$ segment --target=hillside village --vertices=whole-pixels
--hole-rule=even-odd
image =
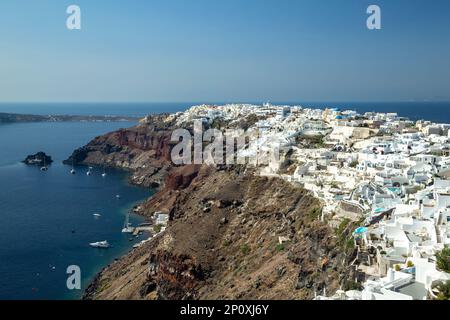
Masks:
[[[450,124],[438,124],[423,120],[413,121],[393,113],[368,112],[364,114],[336,108],[320,109],[304,108],[300,106],[275,106],[268,103],[262,106],[235,104],[221,106],[203,105],[195,106],[186,111],[171,115],[167,121],[175,121],[179,127],[186,126],[194,120],[199,119],[208,126],[221,128],[245,127],[249,136],[255,136],[241,152],[250,157],[260,149],[280,147],[281,161],[258,165],[257,174],[264,176],[275,176],[301,186],[309,191],[322,202],[322,211],[317,217],[339,231],[351,223],[358,226],[354,231],[351,239],[346,239],[357,253],[351,266],[357,270],[353,288],[343,288],[330,297],[327,292],[317,292],[316,300],[408,300],[439,299],[447,292],[450,281],[449,249],[445,247],[450,245]],[[289,242],[288,238],[280,238],[280,242]]]

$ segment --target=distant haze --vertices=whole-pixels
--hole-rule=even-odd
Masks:
[[[450,0],[344,0],[222,0],[114,0],[45,0],[35,1],[0,1],[0,102],[63,102],[218,101],[450,101]],[[371,4],[378,4],[382,10],[382,30],[372,32],[366,28],[366,9]],[[82,29],[69,31],[66,27],[66,7],[75,3],[81,7]]]

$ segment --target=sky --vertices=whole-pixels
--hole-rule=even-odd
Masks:
[[[190,102],[301,101],[450,101],[450,0],[158,0],[38,0],[1,0],[0,5],[0,102]],[[367,30],[367,7],[372,4],[380,5],[382,17],[382,30]],[[66,29],[67,7],[73,3],[81,8],[81,30]]]

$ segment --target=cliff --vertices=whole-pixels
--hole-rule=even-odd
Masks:
[[[132,171],[131,182],[138,185],[157,187],[163,183],[166,176],[171,167],[170,156],[171,145],[170,140],[172,131],[170,124],[164,123],[165,116],[152,116],[153,124],[147,125],[140,125],[127,129],[123,129],[95,138],[87,145],[74,151],[72,155],[63,163],[68,164],[75,164],[113,167]]]
[[[309,299],[325,288],[334,291],[353,277],[348,262],[354,259],[354,252],[343,247],[339,235],[326,224],[318,220],[322,204],[305,190],[277,178],[267,178],[254,175],[251,170],[240,167],[219,168],[207,166],[193,166],[175,167],[170,164],[170,127],[160,119],[153,119],[153,123],[111,133],[95,139],[86,146],[76,151],[68,160],[83,164],[106,165],[132,170],[132,182],[146,186],[153,184],[160,186],[159,191],[141,206],[141,214],[150,217],[157,211],[169,212],[169,223],[167,229],[152,240],[106,268],[100,273],[86,291],[84,299]]]

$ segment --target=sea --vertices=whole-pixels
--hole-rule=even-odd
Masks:
[[[40,123],[24,123],[0,124],[0,299],[53,300],[80,299],[87,286],[100,270],[132,249],[133,245],[149,236],[144,234],[137,238],[121,233],[127,213],[137,204],[152,195],[154,190],[129,185],[126,172],[108,169],[106,177],[102,177],[103,168],[94,168],[91,176],[86,176],[87,168],[77,166],[75,175],[70,174],[71,167],[61,164],[77,148],[84,145],[97,136],[125,127],[134,126],[132,122],[46,122]],[[4,103],[0,104],[0,112],[47,115],[116,115],[140,117],[153,113],[182,111],[195,103],[85,103],[81,104],[55,103]],[[301,105],[311,107],[336,107],[364,112],[369,111],[392,112],[415,120],[424,119],[442,123],[450,123],[450,103],[443,102],[367,103],[323,103],[293,102],[281,104]],[[43,150],[55,160],[46,173],[37,168],[24,165],[21,161],[28,155]],[[70,290],[67,286],[68,266],[78,266],[81,271],[81,290]],[[89,247],[89,243],[108,240],[112,247],[104,250]],[[135,225],[144,222],[142,217],[131,215],[129,221]],[[100,218],[93,215],[100,214]]]

